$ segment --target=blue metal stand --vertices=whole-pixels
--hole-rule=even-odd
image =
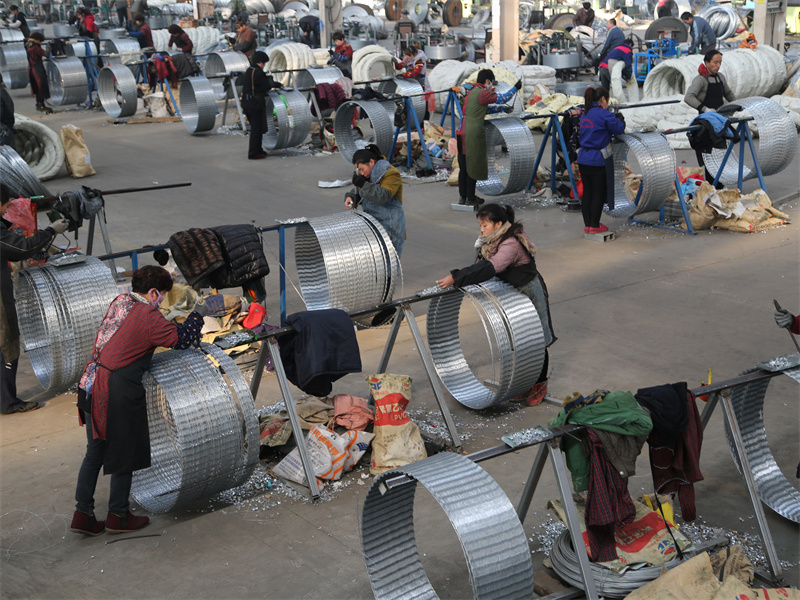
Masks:
[[[763,176],[748,126],[748,122],[743,121],[738,123],[737,128],[737,132],[740,138],[739,142],[740,146],[739,151],[739,164],[737,184],[738,191],[742,192],[745,149],[745,140],[750,151],[761,189],[767,191]],[[716,175],[713,183],[716,186],[727,162],[732,152],[735,142],[731,140]]]
[[[544,118],[549,118],[549,122],[545,131],[544,138],[540,147],[534,166],[533,171],[526,189],[530,190],[534,183],[543,154],[549,140],[553,137],[553,142],[551,146],[551,179],[550,184],[551,190],[555,195],[556,189],[557,157],[557,148],[556,144],[559,144],[564,157],[572,191],[575,199],[579,199],[579,195],[577,189],[562,128],[559,119],[559,115],[552,115]]]
[[[449,109],[450,112],[451,122],[451,137],[455,137],[457,132],[455,112],[458,111],[458,115],[459,124],[463,116],[463,115],[457,94],[452,89],[448,91],[448,96],[439,125],[443,127]]]
[[[696,231],[692,227],[687,206],[680,182],[676,174],[674,180],[674,184],[683,215],[687,228],[685,231],[679,228],[680,223],[678,222],[667,224],[665,221],[665,208],[663,204],[659,210],[659,221],[655,223],[651,222],[637,220],[632,216],[628,218],[628,222],[687,234],[692,235],[696,235]],[[633,205],[638,205],[642,193],[644,182],[641,182]]]
[[[424,131],[420,124],[415,110],[413,106],[411,97],[404,97],[404,101],[406,116],[407,152],[407,168],[412,169],[411,132],[412,134],[411,126],[412,122],[419,135],[420,142],[429,169],[433,170],[433,166],[429,152],[425,143],[424,135]],[[395,130],[389,157],[390,162],[394,153],[399,136],[403,128],[399,125]]]
[[[172,102],[173,107],[177,116],[181,118],[181,114],[178,106],[176,102],[171,88],[168,81],[166,79],[158,81],[156,85],[162,92],[168,94]]]

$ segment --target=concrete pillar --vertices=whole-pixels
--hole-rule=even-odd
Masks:
[[[519,30],[519,0],[492,0],[492,61],[512,60],[518,61]]]
[[[331,34],[342,27],[343,20],[342,16],[343,4],[342,0],[319,0],[318,5],[323,26],[320,43],[322,48],[325,48],[332,44]]]
[[[759,44],[768,45],[783,53],[783,46],[785,39],[785,31],[786,13],[785,2],[781,2],[782,6],[782,10],[774,12],[768,12],[768,7],[778,3],[777,1],[763,0],[755,0],[755,4],[753,26],[753,31]]]

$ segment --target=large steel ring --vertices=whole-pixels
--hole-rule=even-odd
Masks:
[[[643,133],[641,134],[625,134],[616,136],[613,146],[614,172],[614,209],[609,210],[605,204],[604,209],[610,215],[621,218],[626,218],[647,212],[659,210],[673,190],[676,165],[675,155],[666,137],[660,133]],[[626,182],[626,165],[630,154],[634,155],[638,163],[641,176],[641,193],[637,202],[635,191],[629,194]]]
[[[61,24],[53,24],[53,38],[66,38],[73,37],[78,35],[78,30],[75,25]]]
[[[50,103],[57,105],[71,105],[80,104],[86,101],[88,93],[86,70],[80,58],[73,57],[46,60],[45,64],[50,92]]]
[[[422,125],[427,107],[425,97],[421,95],[424,91],[423,87],[417,80],[407,79],[397,77],[389,80],[380,82],[377,87],[378,92],[386,96],[392,96],[396,95],[403,96],[416,96],[411,99],[412,105],[419,121],[420,125]]]
[[[309,104],[302,93],[291,90],[269,91],[266,98],[267,131],[262,138],[264,147],[271,150],[294,147],[300,145],[308,136],[312,120]]]
[[[192,134],[208,132],[214,128],[217,111],[214,91],[208,79],[199,77],[190,77],[181,81],[180,88],[181,112],[182,120],[188,132]]]
[[[25,87],[29,84],[27,53],[23,43],[14,43],[0,46],[0,73],[6,86],[10,89],[20,89]]]
[[[534,139],[531,131],[521,119],[511,117],[507,118],[489,120],[485,121],[486,137],[486,145],[488,152],[489,177],[485,180],[478,180],[477,188],[486,195],[495,196],[517,192],[525,188],[533,171],[536,156]],[[505,153],[502,148],[508,149]]]
[[[146,392],[151,449],[151,467],[133,473],[132,495],[145,510],[152,513],[161,513],[190,505],[220,492],[243,484],[251,475],[259,457],[259,430],[254,401],[247,381],[236,364],[221,350],[210,344],[204,344],[201,349],[173,350],[155,355],[143,380]]]
[[[485,409],[526,392],[535,384],[541,372],[546,348],[543,328],[538,314],[531,300],[512,286],[496,278],[482,284],[466,286],[459,292],[432,299],[427,314],[427,330],[428,342],[436,370],[442,382],[454,398],[463,405],[473,409]],[[487,388],[474,374],[464,355],[459,332],[459,313],[464,296],[468,298],[479,313],[491,348],[491,364],[500,371],[493,376],[497,387]]]
[[[98,77],[98,95],[101,103],[106,113],[113,118],[129,117],[135,114],[137,107],[138,91],[135,78],[128,67],[123,65],[111,65],[100,70]]]
[[[767,388],[773,377],[733,388],[730,397],[749,464],[759,495],[764,503],[777,513],[790,520],[800,524],[800,492],[790,483],[777,464],[769,446],[763,418],[764,402]],[[738,470],[742,472],[741,462],[726,418],[725,425],[725,432],[731,454]],[[784,370],[784,374],[800,382],[800,367]],[[742,375],[761,369],[755,367],[743,372]]]
[[[429,8],[428,0],[408,0],[407,8],[409,13],[409,18],[414,21],[416,25],[422,24],[428,16]]]
[[[393,125],[392,116],[395,104],[386,102],[384,103],[372,100],[366,101],[355,101],[351,100],[342,104],[337,108],[334,122],[334,135],[341,155],[348,163],[352,165],[352,157],[357,150],[365,147],[370,143],[376,143],[384,156],[389,156],[393,139]],[[355,130],[352,124],[355,110],[359,110],[361,124],[366,116],[370,123],[372,128],[372,135],[365,135],[360,139],[355,139]]]
[[[738,13],[734,7],[730,5],[712,5],[708,4],[699,11],[698,15],[707,21],[712,28],[717,38],[723,40],[735,35],[740,22],[740,18]]]
[[[0,42],[4,43],[15,42],[24,42],[24,36],[22,32],[18,29],[14,28],[0,27]]]
[[[219,75],[230,75],[234,73],[244,73],[249,69],[250,65],[249,59],[244,53],[236,51],[222,51],[210,53],[206,60],[204,68],[204,74],[208,77],[212,77],[212,87],[215,93],[215,100],[221,101],[226,98],[226,89],[224,88],[223,79],[218,78]]]
[[[93,347],[98,328],[110,304],[119,293],[110,269],[97,258],[87,257],[85,262],[62,266],[44,265],[20,270],[16,289],[16,302],[23,345],[30,358],[35,375],[44,388],[54,391],[63,391],[78,381]]]
[[[293,74],[294,78],[295,88],[300,89],[312,88],[322,83],[334,83],[343,76],[342,72],[336,67],[324,67],[304,69]]]
[[[137,40],[132,38],[107,38],[100,41],[100,51],[102,55],[116,54],[129,55],[135,55],[137,56],[142,54],[141,48]],[[121,59],[115,56],[117,64]]]
[[[382,600],[415,598],[420,599],[435,599],[439,597],[425,571],[417,545],[414,526],[414,500],[418,482],[426,488],[446,514],[457,535],[465,557],[475,599],[527,599],[533,597],[533,574],[529,548],[524,530],[509,499],[490,475],[468,458],[449,452],[443,452],[423,460],[384,473],[376,477],[365,498],[361,518],[362,550],[375,599]],[[396,485],[386,483],[404,474],[411,479]]]
[[[42,183],[22,157],[10,146],[0,145],[0,180],[9,187],[13,198],[21,197],[30,198],[36,196],[43,196],[48,197],[52,195]]]

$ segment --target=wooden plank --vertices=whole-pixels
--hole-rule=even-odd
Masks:
[[[175,116],[167,116],[169,117],[151,118],[144,117],[140,118],[116,119],[109,119],[108,124],[132,124],[155,123],[177,122],[182,121],[181,117]]]

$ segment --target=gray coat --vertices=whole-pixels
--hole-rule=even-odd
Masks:
[[[717,75],[708,77],[698,74],[692,82],[687,90],[684,100],[685,103],[701,112],[705,112],[709,109],[703,105],[710,80],[713,83],[721,82],[723,86],[723,92],[725,100],[729,103],[737,99],[728,85],[724,76],[720,72]]]

